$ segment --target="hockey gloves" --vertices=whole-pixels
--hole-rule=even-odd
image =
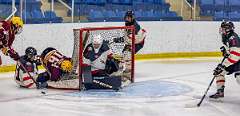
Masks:
[[[224,46],[220,47],[220,49],[222,53],[222,54],[224,57],[228,57],[229,55],[229,54]]]
[[[14,60],[16,61],[19,60],[20,57],[16,51],[10,48],[6,47],[5,47],[1,49],[4,55],[9,56]]]
[[[214,75],[215,76],[221,74],[224,70],[225,72],[225,68],[226,68],[224,65],[220,64],[218,64],[218,65],[214,70],[213,76]]]
[[[18,53],[12,49],[11,48],[8,52],[10,57],[14,60],[16,61],[20,59],[20,57]]]

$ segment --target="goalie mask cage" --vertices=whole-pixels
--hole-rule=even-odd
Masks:
[[[113,72],[111,75],[117,76],[115,75],[121,76],[122,80],[122,86],[128,85],[130,83],[134,82],[134,55],[135,51],[134,45],[135,37],[134,33],[135,33],[134,27],[127,26],[123,26],[121,27],[99,27],[89,28],[73,29],[74,35],[74,45],[72,57],[73,67],[72,73],[78,74],[79,78],[79,90],[82,90],[83,86],[84,79],[82,77],[83,68],[83,64],[87,63],[87,61],[83,54],[86,46],[93,42],[93,37],[100,35],[102,40],[107,41],[108,41],[108,46],[112,52],[113,56],[117,60],[119,64],[119,68],[117,72]]]

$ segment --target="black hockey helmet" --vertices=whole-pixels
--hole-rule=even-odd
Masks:
[[[128,10],[125,14],[125,17],[123,18],[129,17],[133,18],[134,16],[134,12],[132,10]]]
[[[57,49],[53,48],[54,47],[48,47],[41,53],[41,57],[43,60],[45,56],[50,52]]]
[[[223,21],[221,24],[221,28],[226,28],[234,30],[232,29],[234,29],[234,25],[233,22],[229,21],[230,22]]]
[[[33,47],[28,47],[27,49],[26,47],[25,54],[25,55],[29,56],[27,57],[30,58],[34,56],[37,55],[37,50]]]
[[[229,34],[234,31],[234,27],[235,29],[233,22],[229,21],[230,22],[224,21],[221,23],[220,31],[219,29],[220,34],[228,35]]]
[[[125,14],[124,18],[125,24],[125,26],[129,26],[133,25],[134,19],[135,21],[134,12],[132,10],[128,10]],[[129,17],[130,17],[130,18],[129,19]]]

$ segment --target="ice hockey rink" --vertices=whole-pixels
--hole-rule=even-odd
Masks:
[[[234,75],[227,76],[226,81],[226,87],[225,98],[220,101],[212,101],[207,98],[205,99],[200,107],[195,107],[204,93],[212,78],[212,71],[221,59],[218,58],[186,58],[182,59],[174,59],[148,60],[136,61],[135,78],[135,83],[134,83],[118,92],[92,90],[79,92],[79,91],[47,90],[45,90],[47,94],[42,94],[41,90],[31,89],[33,90],[18,88],[13,79],[14,73],[1,73],[0,76],[0,107],[2,116],[8,115],[9,116],[114,116],[183,116],[239,116],[240,112],[240,87],[235,80]],[[214,83],[208,93],[208,95],[215,92],[216,86]]]

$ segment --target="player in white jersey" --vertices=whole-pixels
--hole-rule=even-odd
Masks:
[[[84,56],[84,61],[86,65],[91,65],[91,69],[92,73],[93,76],[97,75],[98,76],[105,76],[114,72],[118,70],[118,65],[112,60],[114,60],[112,54],[111,50],[108,45],[108,42],[102,39],[100,35],[98,35],[93,38],[93,42],[86,46],[86,47],[83,54]],[[107,67],[111,67],[111,69],[106,70]]]
[[[28,47],[25,51],[25,55],[21,56],[18,62],[17,63],[15,74],[15,80],[17,84],[21,87],[28,88],[36,88],[36,81],[38,77],[38,70],[37,66],[40,65],[41,65],[40,57],[37,57],[37,53],[36,49],[32,47]]]
[[[91,67],[91,73],[92,77],[88,77],[96,81],[96,80],[106,84],[114,87],[113,89],[121,86],[121,77],[113,76],[111,76],[112,73],[118,71],[119,68],[118,63],[113,57],[112,54],[112,52],[108,45],[109,45],[107,41],[103,40],[104,39],[100,36],[102,35],[95,35],[91,43],[87,45],[83,53],[84,58],[83,59],[83,68],[86,67]],[[90,89],[95,88],[93,89],[103,88],[107,88],[109,87],[102,86],[98,83],[90,83],[89,85],[85,84],[85,87]]]
[[[238,34],[234,32],[234,26],[232,22],[222,22],[220,29],[220,33],[222,37],[223,47],[221,47],[221,51],[223,52],[223,56],[226,57],[223,59],[223,63],[220,64],[215,68],[214,73],[215,78],[216,76],[217,91],[216,93],[210,96],[210,98],[214,98],[215,99],[224,97],[225,79],[225,75],[229,75],[234,73],[238,83],[239,81],[240,83],[240,40]]]
[[[134,13],[134,12],[130,10],[128,11],[127,11],[124,17],[125,22],[125,26],[133,26],[135,29],[135,53],[136,53],[143,48],[146,36],[146,30],[142,28],[141,27],[138,23],[135,18]],[[127,33],[133,33],[131,32],[127,31],[129,32]]]

